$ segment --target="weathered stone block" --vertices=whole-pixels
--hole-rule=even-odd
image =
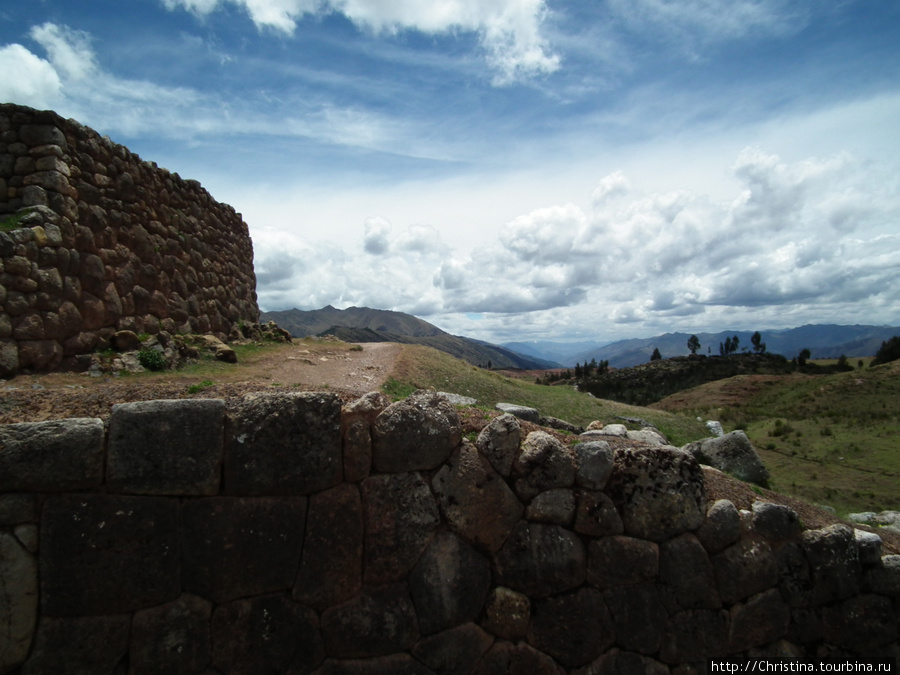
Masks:
[[[395,654],[389,656],[367,659],[359,659],[341,660],[327,659],[321,668],[315,670],[313,675],[434,675],[434,672],[408,654]]]
[[[574,454],[554,437],[545,432],[536,431],[528,434],[513,467],[513,474],[518,477],[515,483],[516,492],[522,500],[529,501],[541,492],[554,488],[568,488],[574,485],[576,471]]]
[[[467,623],[457,627],[420,640],[412,649],[412,655],[436,673],[446,674],[469,673],[480,658],[493,644],[493,638],[475,624]]]
[[[45,615],[58,616],[117,614],[164,603],[177,598],[181,591],[181,553],[178,532],[179,515],[177,501],[160,498],[96,495],[83,494],[52,497],[45,502],[42,512],[40,539],[40,577],[42,609]]]
[[[620,586],[608,589],[603,592],[603,597],[609,610],[618,646],[626,650],[647,654],[656,653],[660,646],[668,616],[660,598],[657,585],[647,583],[628,586]]]
[[[886,555],[881,558],[880,563],[865,571],[865,576],[866,586],[869,591],[900,599],[900,555]]]
[[[770,589],[733,606],[730,611],[730,651],[741,652],[773,642],[787,635],[790,619],[790,609],[777,589]]]
[[[659,548],[656,543],[625,536],[612,536],[589,542],[588,555],[587,581],[592,585],[600,589],[604,589],[622,585],[632,585],[654,580],[659,572]]]
[[[534,598],[544,597],[577,587],[585,580],[586,562],[583,544],[577,535],[559,526],[522,522],[515,529],[493,559],[495,578],[498,584],[523,592]]]
[[[883,542],[880,536],[872,532],[854,528],[854,536],[857,544],[859,555],[861,565],[865,566],[877,565],[881,562],[882,554]]]
[[[898,639],[898,618],[890,599],[877,594],[862,594],[847,599],[837,604],[822,609],[823,635],[826,642],[849,650],[856,654],[869,655],[877,649],[888,645]]]
[[[374,476],[363,481],[362,486],[366,525],[364,566],[366,583],[377,584],[404,579],[428,544],[440,523],[439,511],[427,483],[418,473],[400,473]]]
[[[471,672],[471,675],[560,675],[563,671],[550,656],[524,643],[512,643],[498,640],[482,658]]]
[[[737,430],[723,436],[710,438],[685,445],[684,450],[692,455],[698,462],[708,465],[732,475],[741,480],[766,485],[769,478],[769,473],[743,430]]]
[[[577,494],[577,507],[574,526],[575,531],[584,534],[595,537],[599,537],[622,534],[624,527],[618,512],[610,499],[602,492],[587,490],[579,490]]]
[[[225,488],[229,493],[241,495],[282,495],[309,494],[333,487],[342,480],[342,455],[340,441],[341,400],[334,394],[299,392],[286,394],[263,393],[246,395],[231,417],[225,452]]]
[[[103,449],[104,429],[102,420],[91,418],[74,418],[43,422],[0,425],[0,491],[53,491],[76,490],[97,487],[103,482]]]
[[[480,613],[491,584],[490,566],[487,560],[470,546],[452,533],[444,532],[437,534],[408,577],[410,594],[417,611],[420,631],[423,635],[430,635],[476,619]]]
[[[606,441],[591,441],[574,445],[574,451],[576,463],[576,485],[593,490],[603,490],[614,466],[614,453]]]
[[[178,495],[215,495],[218,491],[223,449],[225,406],[222,399],[187,399],[144,401],[113,405],[109,425],[107,481],[111,490],[135,494]]]
[[[115,616],[98,616],[63,618],[41,617],[31,654],[21,671],[22,675],[44,675],[50,673],[114,673],[128,650],[129,632],[131,618],[128,614]]]
[[[625,652],[614,649],[600,657],[584,668],[573,672],[573,675],[653,675],[669,675],[670,671],[667,666],[649,657],[632,652]],[[679,671],[671,671],[684,675],[696,671],[688,670],[683,673]]]
[[[341,432],[343,451],[344,480],[350,482],[358,482],[368,477],[371,471],[372,455],[372,428],[376,419],[390,404],[390,400],[379,392],[371,392],[343,407],[341,419]]]
[[[696,532],[697,537],[709,554],[717,553],[736,541],[741,535],[741,521],[739,512],[732,502],[725,500],[718,500],[709,506],[706,514],[706,518]]]
[[[532,618],[527,637],[529,644],[552,657],[564,665],[570,667],[582,665],[596,658],[615,641],[616,636],[611,616],[601,593],[597,589],[583,588],[575,592],[535,601]]]
[[[669,611],[673,613],[689,609],[717,609],[722,606],[716,586],[713,568],[705,549],[695,536],[689,533],[685,533],[660,545],[659,577],[661,584],[661,596]]]
[[[574,517],[576,506],[575,496],[572,489],[556,488],[539,493],[531,502],[526,509],[526,519],[535,522],[551,523],[566,526],[570,525]]]
[[[498,637],[513,640],[523,638],[526,634],[530,622],[531,608],[530,600],[527,595],[512,590],[502,586],[498,586],[491,591],[486,602],[484,626],[489,631]]]
[[[24,661],[28,655],[37,621],[38,590],[38,573],[36,559],[14,537],[4,532],[0,532],[0,672],[6,673]]]
[[[682,663],[699,662],[709,658],[715,658],[726,654],[728,649],[730,618],[726,610],[688,610],[672,616],[668,622],[659,653],[659,659],[665,663]]]
[[[711,558],[712,563],[721,600],[728,605],[769,589],[776,585],[779,579],[777,562],[768,543],[760,538],[744,538]]]
[[[458,414],[454,406],[445,398],[432,391],[420,390],[405,399],[393,404],[377,417],[373,431],[373,468],[380,472],[402,472],[434,469],[441,465],[461,441],[462,433]]]
[[[442,512],[453,531],[478,548],[490,552],[497,551],[521,518],[523,507],[505,481],[494,469],[486,457],[482,455],[470,444],[464,443],[451,456],[447,463],[433,478],[432,485]]]
[[[350,599],[358,593],[362,586],[362,572],[364,529],[361,498],[358,488],[352,484],[343,484],[310,497],[305,537],[300,565],[293,591],[293,598],[319,611]]]
[[[260,673],[309,673],[325,659],[324,647],[315,612],[280,596],[265,596],[234,601],[217,607],[212,620],[212,667],[230,675],[256,675]]]
[[[696,530],[704,520],[706,505],[705,489],[701,468],[691,456],[677,450],[660,447],[620,451],[616,452],[614,469],[604,490],[619,510],[626,534],[659,542],[686,531]]]
[[[409,649],[420,638],[415,610],[405,584],[391,584],[378,588],[365,590],[361,595],[349,602],[326,610],[321,616],[321,628],[328,656],[335,658],[348,659],[385,655]]]
[[[476,445],[479,451],[488,459],[495,470],[502,476],[509,476],[514,462],[519,451],[519,446],[521,438],[521,427],[517,418],[510,414],[504,414],[494,419],[482,429],[477,438]]]
[[[216,602],[291,588],[295,580],[303,543],[307,504],[306,497],[263,498],[247,499],[227,497],[213,497],[185,502],[182,511],[182,535],[184,588]]]
[[[799,534],[802,528],[798,515],[793,509],[782,505],[757,501],[752,504],[753,522],[753,527],[755,531],[770,540],[779,541],[791,538]]]
[[[211,657],[210,628],[212,605],[199,597],[186,594],[170,603],[135,613],[132,623],[129,654],[130,666],[129,673],[136,675],[187,675],[201,672],[209,665]]]
[[[807,530],[802,533],[800,541],[809,563],[813,585],[809,597],[809,601],[813,606],[845,599],[858,593],[860,589],[861,569],[858,550],[852,528],[842,524],[837,524],[818,530]]]

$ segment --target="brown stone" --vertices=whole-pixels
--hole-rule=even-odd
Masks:
[[[575,592],[539,600],[534,603],[531,622],[528,632],[528,642],[537,649],[549,655],[564,665],[570,667],[580,666],[596,658],[615,642],[615,631],[609,611],[601,593],[594,588],[583,588]]]
[[[0,531],[0,614],[0,672],[8,672],[25,660],[30,650],[37,619],[38,593],[38,571],[35,557],[13,536]]]
[[[610,588],[603,592],[603,597],[610,612],[618,646],[626,650],[647,654],[652,654],[658,652],[666,624],[668,615],[660,599],[657,585],[648,583]]]
[[[479,661],[471,672],[471,675],[561,675],[563,671],[550,656],[524,643],[512,643],[504,641],[497,641]]]
[[[575,531],[584,534],[595,537],[623,534],[624,528],[621,519],[613,503],[604,493],[590,490],[580,490],[576,492],[577,498],[577,507],[574,526]]]
[[[350,659],[385,655],[409,649],[419,638],[416,614],[405,584],[392,584],[366,590],[355,599],[324,611],[321,617],[321,628],[328,656],[335,658]]]
[[[787,634],[791,614],[790,609],[777,589],[770,589],[733,606],[730,611],[731,620],[730,635],[730,649],[734,652],[741,652],[776,641]]]
[[[541,492],[554,488],[569,488],[574,484],[576,468],[574,454],[554,437],[543,431],[534,431],[527,435],[513,467],[514,475],[518,477],[515,483],[515,491],[523,501],[529,501]]]
[[[494,557],[494,572],[497,583],[525,593],[534,598],[544,597],[577,587],[584,581],[586,570],[585,552],[579,536],[559,526],[521,522]]]
[[[499,585],[492,590],[487,599],[486,603],[484,627],[498,637],[513,640],[523,638],[526,634],[530,622],[531,608],[530,600],[527,595],[512,590]]]
[[[588,558],[587,579],[589,583],[597,588],[602,589],[625,585],[631,585],[655,580],[659,570],[659,546],[652,542],[625,536],[610,536],[590,542],[588,546]]]
[[[741,540],[711,558],[717,584],[722,602],[728,605],[774,587],[779,579],[777,562],[768,543],[762,538],[752,537]]]
[[[22,675],[43,675],[47,673],[112,673],[128,651],[130,615],[94,616],[63,618],[43,616],[40,621],[31,654],[21,670]]]
[[[446,674],[469,673],[475,664],[493,643],[493,638],[475,624],[467,623],[457,627],[420,640],[412,649],[412,654],[420,661],[436,673]]]
[[[661,595],[669,611],[673,613],[688,609],[717,609],[722,607],[715,581],[713,568],[705,549],[693,534],[686,533],[660,544],[659,579],[661,583]]]
[[[211,656],[210,631],[210,621],[212,613],[212,605],[199,597],[185,594],[173,602],[135,613],[132,623],[129,655],[130,659],[130,672],[134,675],[164,675],[201,672],[209,665]]]

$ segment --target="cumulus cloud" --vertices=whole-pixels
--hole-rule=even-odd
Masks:
[[[343,250],[340,265],[320,262],[316,270],[331,282],[299,280],[299,289],[311,285],[339,289],[332,297],[306,293],[322,304],[371,304],[376,297],[386,302],[377,306],[416,313],[494,341],[518,339],[525,329],[535,336],[632,334],[638,324],[645,332],[692,331],[725,327],[766,327],[843,318],[851,322],[892,321],[900,307],[894,290],[900,282],[900,239],[895,230],[900,211],[900,185],[870,181],[871,168],[846,155],[792,162],[752,147],[739,154],[732,171],[741,188],[733,199],[720,202],[684,190],[644,195],[619,172],[601,179],[587,211],[571,203],[527,212],[498,228],[497,238],[469,251],[453,251],[441,243],[438,232],[417,225],[395,234],[385,219],[366,220],[360,251]],[[880,319],[864,308],[879,307]],[[322,251],[302,259],[324,259]],[[394,291],[385,294],[380,279]],[[271,297],[264,286],[261,299]]]
[[[291,35],[299,22],[307,15],[342,14],[359,27],[379,33],[391,34],[407,30],[414,30],[429,34],[448,34],[457,31],[472,32],[478,35],[488,63],[495,72],[494,82],[499,85],[554,72],[560,67],[560,57],[552,52],[541,32],[541,26],[548,11],[544,0],[497,0],[488,3],[480,0],[335,0],[161,0],[169,10],[179,7],[201,15],[210,13],[223,4],[230,3],[244,8],[259,29],[267,28]]]
[[[19,103],[37,108],[49,108],[57,104],[60,99],[62,86],[60,78],[53,66],[47,61],[33,54],[21,44],[11,44],[0,48],[0,70],[4,75],[0,82],[0,101]]]

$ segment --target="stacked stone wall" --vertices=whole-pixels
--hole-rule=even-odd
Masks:
[[[605,442],[587,442],[568,449],[543,431],[524,435],[516,418],[504,414],[483,430],[474,443],[463,438],[455,408],[431,391],[391,405],[375,392],[345,407],[333,393],[251,394],[232,405],[213,399],[139,402],[114,406],[107,424],[96,418],[0,426],[0,673],[113,673],[520,674],[706,673],[707,659],[718,657],[819,658],[896,658],[900,609],[900,556],[882,556],[880,538],[842,525],[807,532],[790,509],[767,503],[741,513],[727,500],[706,504],[701,469],[692,457],[672,448],[654,447],[613,452]]]
[[[258,322],[252,245],[247,226],[232,207],[215,201],[198,182],[181,178],[72,120],[65,120],[56,114],[4,103],[0,108],[0,377],[26,369],[43,370],[80,364],[79,356],[107,347],[114,331],[126,329],[139,333],[176,332],[215,333],[225,338],[236,322]]]

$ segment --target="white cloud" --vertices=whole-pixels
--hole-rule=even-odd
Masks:
[[[477,33],[485,51],[488,63],[496,73],[494,83],[501,85],[554,72],[560,67],[560,57],[552,52],[541,32],[541,25],[548,11],[544,0],[494,0],[488,3],[481,0],[161,0],[169,10],[179,7],[201,15],[208,14],[227,2],[244,8],[259,29],[268,28],[292,35],[298,22],[308,15],[321,15],[333,12],[341,13],[359,27],[378,33],[392,34],[408,29],[430,34],[447,34],[457,31]]]
[[[51,108],[60,101],[62,85],[57,72],[49,62],[34,55],[22,45],[12,44],[0,48],[0,72],[5,73],[0,80],[0,101],[18,103],[41,109]]]
[[[86,33],[48,22],[40,26],[34,26],[30,32],[30,37],[38,43],[47,51],[50,61],[56,70],[63,79],[78,81],[95,78],[98,74],[98,68],[90,42],[90,36]]]

